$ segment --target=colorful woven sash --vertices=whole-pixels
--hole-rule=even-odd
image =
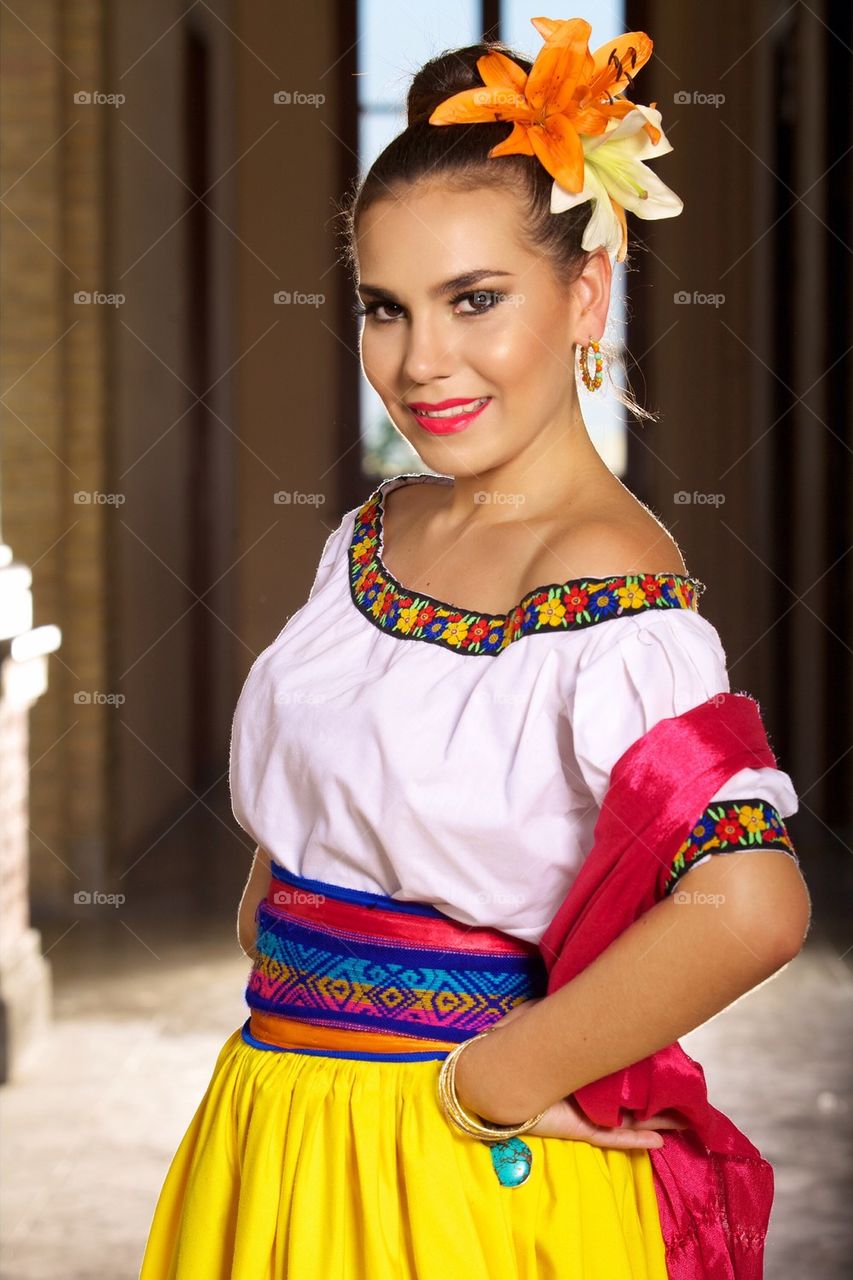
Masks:
[[[538,947],[497,930],[461,924],[430,904],[399,901],[387,895],[348,889],[326,882],[300,877],[275,864],[268,893],[257,909],[257,953],[245,995],[251,1013],[242,1030],[244,1040],[258,1048],[331,1056],[408,1061],[443,1059],[453,1047],[499,1021],[520,1002],[546,994],[547,973]]]

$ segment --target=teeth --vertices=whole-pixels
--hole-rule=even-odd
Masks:
[[[487,403],[489,398],[487,397],[476,401],[468,405],[462,405],[452,408],[439,411],[431,411],[417,410],[418,416],[433,418],[457,417],[464,413],[472,412]]]

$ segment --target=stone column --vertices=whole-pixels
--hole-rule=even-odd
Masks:
[[[41,953],[40,933],[29,924],[29,710],[47,687],[47,654],[60,647],[60,629],[51,625],[32,627],[31,571],[25,564],[16,562],[0,531],[0,1084],[19,1076],[50,1015],[50,966]]]

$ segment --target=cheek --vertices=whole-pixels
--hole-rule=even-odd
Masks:
[[[509,316],[507,322],[495,327],[492,333],[486,337],[483,344],[484,358],[488,360],[495,382],[506,387],[510,392],[514,386],[522,388],[549,378],[553,371],[561,375],[564,365],[554,339],[555,328],[549,322],[548,318],[524,308],[519,308]]]
[[[360,350],[362,369],[368,381],[380,394],[391,380],[394,366],[393,345],[380,331],[379,335],[373,328],[364,327],[360,342]]]

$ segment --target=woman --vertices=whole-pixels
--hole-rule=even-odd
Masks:
[[[649,1155],[685,1123],[667,1112],[609,1127],[595,1126],[568,1094],[666,1045],[767,977],[801,948],[809,905],[783,819],[798,809],[790,777],[773,766],[736,771],[712,798],[723,815],[714,836],[662,869],[662,893],[689,879],[705,893],[720,889],[719,866],[753,889],[759,881],[773,912],[756,910],[749,947],[732,945],[729,905],[678,934],[685,962],[715,945],[730,952],[694,990],[633,990],[643,955],[625,936],[604,953],[608,983],[567,984],[579,1011],[570,1033],[556,1021],[539,942],[586,858],[616,762],[654,726],[729,690],[724,653],[672,536],[603,464],[586,431],[570,362],[582,348],[584,383],[598,387],[585,359],[606,326],[612,265],[625,257],[625,216],[608,183],[630,195],[645,156],[668,150],[655,110],[630,106],[623,95],[652,46],[635,32],[590,55],[587,22],[535,20],[546,42],[535,64],[494,44],[449,51],[418,71],[408,97],[409,125],[373,164],[348,211],[351,256],[359,285],[364,373],[427,469],[386,479],[328,538],[309,598],[251,667],[234,715],[230,770],[234,816],[258,846],[239,912],[239,940],[254,962],[246,995],[251,1017],[223,1045],[208,1089],[171,1165],[152,1224],[140,1280],[369,1278],[657,1280],[669,1274]],[[681,203],[647,175],[645,216],[671,216]]]

